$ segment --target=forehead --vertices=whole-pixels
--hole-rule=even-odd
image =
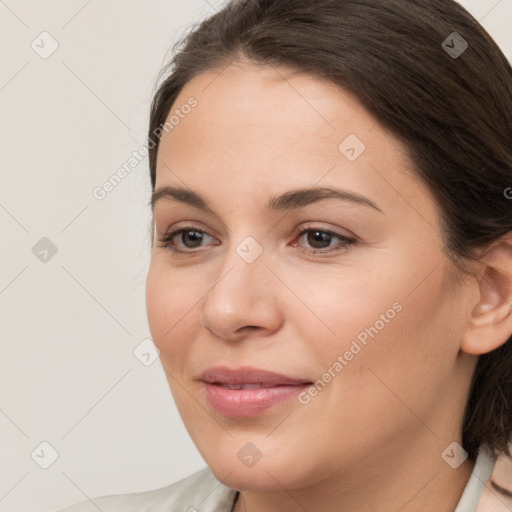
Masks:
[[[233,65],[205,72],[187,83],[173,105],[169,117],[193,99],[198,103],[188,114],[183,114],[169,132],[164,132],[159,148],[157,166],[157,185],[178,184],[216,194],[234,190],[249,194],[262,191],[265,202],[271,192],[315,184],[341,186],[356,191],[365,191],[367,195],[380,198],[381,205],[395,208],[402,189],[425,194],[425,190],[411,171],[405,148],[393,135],[381,127],[377,119],[366,110],[353,94],[321,78],[282,67]]]
[[[328,81],[312,75],[285,68],[245,64],[232,64],[226,67],[205,72],[187,83],[176,100],[172,110],[183,105],[193,96],[199,102],[188,122],[179,123],[195,129],[200,128],[202,133],[209,133],[211,138],[218,134],[219,139],[227,133],[236,141],[249,141],[248,135],[258,136],[258,140],[264,135],[269,136],[279,131],[283,138],[279,141],[283,145],[295,137],[304,143],[322,138],[329,144],[335,143],[343,134],[356,133],[362,138],[368,138],[367,133],[377,125],[377,120],[365,110],[354,95]],[[173,130],[173,136],[183,131],[177,125]],[[301,147],[296,147],[294,151],[300,151]],[[239,128],[245,128],[240,133]],[[204,124],[205,119],[210,123]]]

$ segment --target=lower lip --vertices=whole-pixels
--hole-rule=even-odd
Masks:
[[[207,397],[212,407],[218,412],[226,416],[241,417],[251,417],[262,413],[278,403],[295,397],[310,386],[312,384],[296,385],[286,385],[267,388],[244,389],[232,390],[218,385],[207,383],[203,383],[205,388]]]

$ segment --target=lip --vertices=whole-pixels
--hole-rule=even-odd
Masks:
[[[246,366],[234,369],[224,366],[218,366],[209,369],[202,373],[199,379],[203,384],[207,398],[211,406],[218,412],[226,416],[239,417],[248,417],[260,414],[282,401],[291,399],[313,384],[310,380],[303,378],[297,378],[262,369]],[[228,386],[252,386],[248,389],[229,389]]]

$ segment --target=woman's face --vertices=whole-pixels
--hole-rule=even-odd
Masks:
[[[453,441],[458,441],[463,408],[476,358],[460,352],[460,342],[476,298],[476,289],[468,284],[457,284],[443,247],[438,207],[428,189],[413,175],[402,146],[348,93],[315,77],[279,68],[233,65],[225,69],[203,73],[185,86],[173,107],[173,128],[163,135],[158,153],[156,191],[169,187],[183,192],[160,194],[154,205],[155,239],[147,282],[147,310],[149,323],[173,395],[188,432],[214,474],[227,485],[240,489],[273,489],[303,487],[344,472],[378,471],[392,460],[441,454]],[[181,229],[170,238],[168,248],[160,240]]]

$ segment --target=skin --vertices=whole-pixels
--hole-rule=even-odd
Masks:
[[[512,245],[509,238],[488,254],[473,278],[458,279],[444,248],[440,229],[441,213],[429,189],[413,174],[403,146],[368,113],[353,95],[313,76],[241,61],[224,69],[205,72],[186,84],[172,109],[195,97],[199,105],[162,138],[158,156],[156,189],[166,185],[190,188],[208,201],[214,214],[177,201],[160,201],[154,205],[155,239],[147,281],[147,309],[149,325],[174,398],[188,432],[214,475],[226,485],[241,491],[234,512],[349,511],[453,512],[475,464],[468,459],[454,470],[440,456],[453,441],[461,444],[462,416],[478,355],[504,344],[512,330],[511,297],[496,293],[512,283]],[[248,365],[316,382],[366,327],[373,326],[395,302],[403,307],[307,406],[292,398],[253,418],[227,418],[211,408],[198,375],[209,367]],[[266,210],[268,198],[293,189],[332,186],[360,194],[372,200],[382,211],[334,198],[291,211]],[[173,242],[187,254],[176,254],[159,242],[169,230],[185,227],[207,232],[197,246],[190,237],[177,235]],[[355,161],[349,161],[337,147],[350,134],[356,134],[367,148]],[[301,228],[331,231],[357,240],[345,248],[335,237],[323,243],[295,231]],[[250,264],[236,252],[237,246],[250,235],[264,251]],[[253,467],[245,467],[236,454],[247,442],[253,443],[263,456]],[[499,279],[486,273],[489,264],[503,269]],[[307,254],[317,248],[325,253]]]
[[[503,454],[497,459],[493,473],[487,484],[481,501],[478,508],[477,512],[508,512],[512,511],[512,457]]]

